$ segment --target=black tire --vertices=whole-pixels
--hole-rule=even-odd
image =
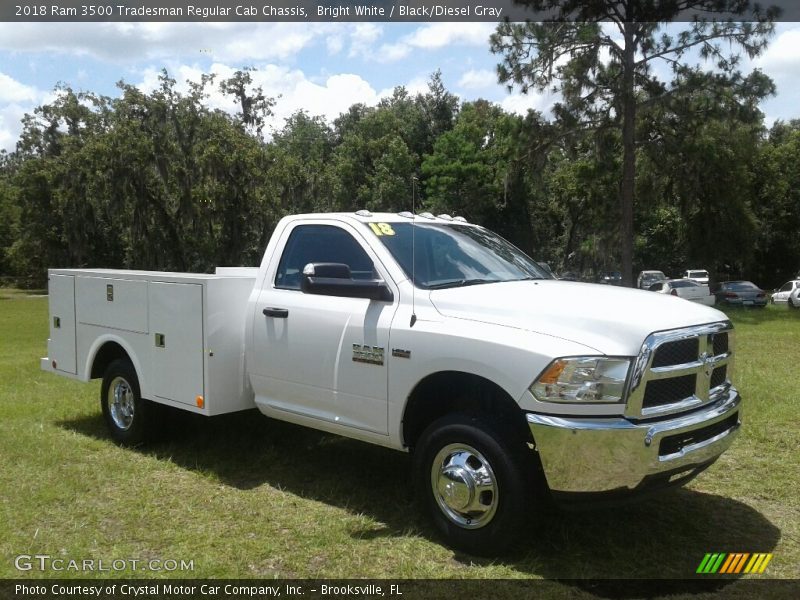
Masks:
[[[126,446],[137,446],[149,440],[153,434],[152,425],[157,406],[149,401],[142,399],[137,375],[130,361],[126,359],[116,359],[108,366],[104,375],[100,395],[100,401],[103,415],[112,437],[118,444]]]
[[[537,510],[534,505],[535,485],[540,478],[530,451],[523,442],[512,443],[513,435],[502,435],[502,428],[483,419],[462,414],[450,414],[432,423],[422,434],[414,454],[414,476],[416,490],[423,508],[451,546],[475,555],[496,555],[512,549],[521,539],[527,521]],[[476,473],[479,478],[481,473],[491,473],[494,480],[493,493],[485,490],[477,494],[471,484]],[[455,509],[452,504],[465,503],[464,512]]]

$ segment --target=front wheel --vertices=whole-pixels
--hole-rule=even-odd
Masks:
[[[107,368],[103,378],[100,397],[102,412],[113,439],[119,444],[129,446],[135,446],[147,441],[151,433],[152,415],[155,407],[149,402],[141,398],[138,378],[132,365],[128,360],[119,359],[112,362]]]
[[[444,417],[431,424],[422,435],[415,453],[415,476],[417,489],[423,506],[437,527],[454,547],[476,555],[494,555],[510,548],[521,538],[525,523],[524,514],[535,512],[532,490],[537,474],[527,448],[522,442],[513,443],[513,436],[503,436],[493,425],[478,418],[458,414]]]

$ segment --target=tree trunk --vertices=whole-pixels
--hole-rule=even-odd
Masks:
[[[633,207],[635,188],[635,144],[636,102],[634,84],[635,54],[635,44],[634,38],[637,27],[637,23],[625,22],[624,27],[623,73],[622,123],[623,167],[620,195],[621,216],[620,225],[621,249],[623,286],[633,287],[632,261],[633,257]]]

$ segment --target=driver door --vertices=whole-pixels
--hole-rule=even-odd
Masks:
[[[305,264],[323,262],[348,264],[354,279],[384,279],[394,290],[394,285],[358,232],[346,224],[296,222],[283,232],[284,243],[279,265],[268,274],[257,300],[253,334],[255,352],[249,363],[257,401],[272,408],[375,433],[388,434],[387,382],[388,378],[388,341],[391,322],[397,307],[397,291],[392,302],[302,293],[299,287]]]

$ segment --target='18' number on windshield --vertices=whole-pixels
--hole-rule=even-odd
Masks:
[[[381,236],[385,235],[390,236],[396,235],[390,224],[386,223],[369,223],[370,227],[376,236]]]

